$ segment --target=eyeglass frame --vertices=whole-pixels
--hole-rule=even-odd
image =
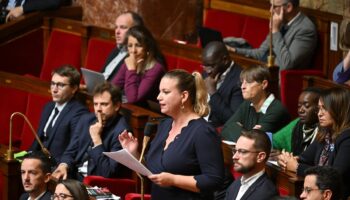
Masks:
[[[70,197],[73,198],[73,197],[74,196],[63,193],[58,193],[60,194],[53,193],[55,194],[51,195],[51,200],[55,200],[56,198],[59,199],[65,199]]]
[[[313,191],[320,190],[322,192],[325,190],[317,188],[303,187],[301,191],[302,191],[302,193],[306,192],[304,193],[309,194]]]
[[[232,151],[233,155],[237,154],[236,153],[241,156],[243,156],[249,153],[259,153],[263,151],[252,151],[244,149],[237,149],[233,148]]]
[[[50,87],[52,88],[56,87],[61,90],[62,89],[66,86],[68,85],[72,85],[70,83],[66,83],[58,82],[51,81],[50,83]]]
[[[288,1],[285,3],[283,3],[279,5],[272,4],[269,6],[271,6],[273,10],[279,7],[287,6],[286,5],[290,2]]]

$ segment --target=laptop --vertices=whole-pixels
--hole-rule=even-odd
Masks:
[[[92,94],[95,87],[97,85],[101,83],[105,82],[105,78],[103,74],[99,72],[94,71],[89,69],[83,68],[81,68],[82,75],[87,88],[87,90],[88,94]]]
[[[201,45],[202,49],[203,48],[209,43],[213,41],[223,41],[223,38],[221,32],[218,31],[210,28],[204,27],[199,27],[198,31]]]

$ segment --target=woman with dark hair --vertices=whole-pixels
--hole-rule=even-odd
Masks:
[[[331,88],[322,93],[319,100],[319,108],[318,115],[320,127],[315,141],[301,154],[299,158],[295,157],[289,153],[282,153],[279,157],[278,163],[284,169],[296,172],[298,175],[305,176],[304,171],[313,166],[331,166],[338,170],[342,176],[345,188],[350,188],[350,160],[349,158],[350,152],[350,93],[349,89],[339,88]],[[350,194],[350,190],[345,190],[343,197],[345,200]]]
[[[57,200],[61,199],[70,200],[89,200],[89,196],[85,186],[80,182],[76,180],[68,179],[67,179],[59,182],[56,187],[55,192],[52,199]]]
[[[156,92],[161,78],[164,74],[166,70],[165,60],[159,49],[155,40],[149,30],[143,26],[136,26],[129,29],[124,43],[128,51],[128,55],[116,76],[111,82],[123,89],[128,103],[144,102],[147,100],[155,100],[157,94]]]
[[[146,165],[153,174],[148,177],[153,183],[152,188],[152,200],[163,199],[189,199],[213,199],[213,192],[223,184],[224,170],[223,158],[221,150],[221,141],[215,130],[216,129],[201,117],[208,115],[209,109],[207,99],[207,94],[204,82],[200,73],[196,72],[191,74],[183,70],[174,70],[166,73],[161,80],[159,88],[160,92],[157,98],[160,104],[161,112],[170,117],[162,121],[159,126],[157,133],[151,144],[146,157]],[[121,145],[136,157],[138,157],[137,149],[138,143],[131,133],[123,132],[119,137]]]

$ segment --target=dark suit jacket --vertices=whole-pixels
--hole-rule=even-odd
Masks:
[[[350,129],[345,129],[338,137],[334,143],[334,147],[329,156],[328,161],[328,165],[337,169],[343,178],[344,186],[343,195],[343,199],[350,196],[350,190],[347,188],[350,188],[350,161],[349,157],[350,153]],[[305,170],[313,166],[318,165],[321,153],[323,149],[325,144],[323,142],[321,143],[316,140],[310,144],[306,150],[300,154],[299,163],[297,170],[297,174],[303,176],[305,175]]]
[[[61,112],[58,117],[53,127],[51,132],[48,136],[47,142],[45,142],[45,146],[50,152],[53,158],[55,158],[57,162],[60,162],[61,157],[63,153],[69,144],[76,126],[82,114],[88,113],[88,109],[76,100],[72,99],[67,104]],[[42,140],[44,137],[44,133],[43,131],[51,113],[55,106],[55,102],[50,102],[45,105],[42,113],[39,125],[38,132],[37,132],[39,136]],[[40,147],[36,139],[29,150],[40,150]]]
[[[277,191],[276,187],[268,177],[269,176],[265,173],[260,177],[251,185],[243,196],[242,196],[241,200],[269,200],[273,197],[278,195],[278,191]],[[236,180],[235,180],[228,189],[227,192],[226,196],[226,200],[235,200],[239,191],[241,184],[241,180],[240,178]]]
[[[120,116],[116,116],[108,121],[105,126],[103,130],[101,135],[103,144],[95,147],[91,148],[93,146],[89,131],[90,125],[94,124],[97,120],[94,113],[88,113],[90,114],[83,115],[77,126],[73,139],[67,148],[62,157],[61,162],[69,165],[71,174],[70,175],[74,177],[77,173],[77,169],[88,159],[88,175],[97,175],[102,176],[107,178],[112,177],[118,177],[120,174],[120,170],[118,170],[121,166],[115,161],[104,155],[103,152],[117,151],[123,149],[118,139],[118,135],[124,130],[128,130],[129,127],[124,117]]]
[[[120,50],[118,47],[115,47],[111,52],[107,58],[105,63],[101,72],[104,72],[109,63],[119,54]],[[114,69],[110,75],[107,80],[109,81],[113,80],[113,79],[117,73],[121,66],[124,62],[125,56],[117,65]]]
[[[57,9],[60,5],[62,0],[26,0],[26,1],[23,5],[23,12],[25,13],[42,10]]]
[[[45,193],[39,200],[50,200],[51,198],[51,194],[52,196],[51,192],[47,191]],[[20,198],[20,200],[27,200],[29,198],[29,194],[27,193],[23,193]]]
[[[211,124],[212,124],[216,127],[224,125],[227,120],[233,115],[243,101],[242,93],[240,86],[240,79],[241,67],[235,63],[227,74],[222,84],[218,90],[214,94],[210,96],[209,104],[211,109],[210,114],[209,120]]]

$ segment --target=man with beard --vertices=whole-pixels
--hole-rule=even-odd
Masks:
[[[94,113],[90,113],[82,116],[75,130],[72,140],[62,156],[61,162],[57,168],[53,173],[53,176],[58,179],[66,179],[69,171],[70,178],[81,180],[87,175],[96,175],[108,178],[116,177],[124,173],[120,170],[124,169],[120,164],[104,155],[103,152],[116,151],[121,150],[122,146],[117,138],[120,133],[129,128],[125,118],[118,113],[121,106],[121,91],[109,83],[105,82],[94,89],[93,96]]]
[[[40,152],[34,152],[27,155],[23,160],[21,166],[21,172],[22,182],[24,189],[25,193],[21,195],[20,200],[51,200],[51,193],[47,189],[47,185],[50,179],[51,171],[50,161],[45,155]]]
[[[268,136],[261,130],[254,129],[250,131],[243,131],[237,142],[235,147],[233,153],[234,170],[242,174],[242,176],[233,182],[230,186],[227,191],[226,198],[228,200],[253,200],[257,199],[262,200],[269,200],[275,196],[279,194],[275,186],[269,178],[265,170],[265,164],[268,160],[271,149],[271,142]]]

